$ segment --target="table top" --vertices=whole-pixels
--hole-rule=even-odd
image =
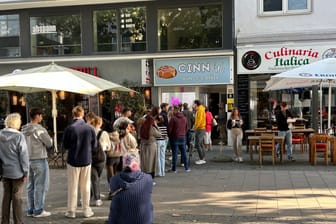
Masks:
[[[263,136],[248,136],[248,140],[258,140]],[[285,136],[276,136],[276,135],[272,137],[276,140],[284,140]]]
[[[305,128],[303,129],[291,129],[292,133],[305,133],[307,134],[311,133],[315,133],[315,130],[311,128]],[[256,131],[256,133],[272,133],[270,132],[276,133],[279,131],[277,130],[272,130],[268,129],[265,131]],[[251,129],[253,130],[245,130],[245,133],[248,134],[254,134],[255,132],[255,130]]]

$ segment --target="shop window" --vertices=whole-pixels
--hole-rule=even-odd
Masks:
[[[93,23],[94,29],[93,27],[94,35],[94,50],[97,52],[112,52],[117,51],[118,47],[117,34],[118,36],[117,14],[117,10],[101,10],[97,11],[94,11],[93,16]]]
[[[120,30],[121,48],[121,52],[142,51],[146,51],[147,47],[146,34],[146,7],[136,7],[132,8],[120,8]]]
[[[80,15],[65,15],[63,16],[56,16],[34,17],[30,17],[31,48],[31,56],[57,55],[74,55],[81,54],[81,40]]]
[[[98,10],[93,12],[94,48],[95,52],[117,52],[119,48],[121,52],[147,51],[146,23],[146,7],[129,7],[131,8],[126,8],[106,10]]]
[[[19,15],[15,14],[11,15],[0,15],[0,57],[18,57],[21,55],[20,46],[20,30]]]
[[[166,50],[189,49],[212,48],[222,48],[222,32],[223,28],[222,13],[222,9],[221,5],[207,5],[205,6],[189,7],[181,8],[159,9],[158,12],[158,32],[159,50]]]
[[[298,14],[307,13],[311,12],[311,0],[259,0],[260,10],[259,8],[260,13],[258,14],[263,15],[277,15]]]

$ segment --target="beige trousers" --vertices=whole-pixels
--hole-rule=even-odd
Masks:
[[[68,195],[67,206],[68,212],[76,212],[77,207],[78,193],[78,188],[79,186],[82,202],[83,213],[84,212],[89,212],[91,211],[90,204],[90,198],[91,176],[91,165],[90,165],[83,167],[74,167],[68,164],[67,165],[68,187]]]

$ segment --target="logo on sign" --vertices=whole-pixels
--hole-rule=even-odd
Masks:
[[[261,57],[257,52],[253,51],[247,51],[242,57],[242,64],[246,69],[250,70],[254,70],[258,68],[260,66],[261,62]]]

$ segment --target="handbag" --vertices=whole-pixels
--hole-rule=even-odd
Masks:
[[[213,118],[212,127],[214,127],[218,125],[218,124],[215,118]]]

